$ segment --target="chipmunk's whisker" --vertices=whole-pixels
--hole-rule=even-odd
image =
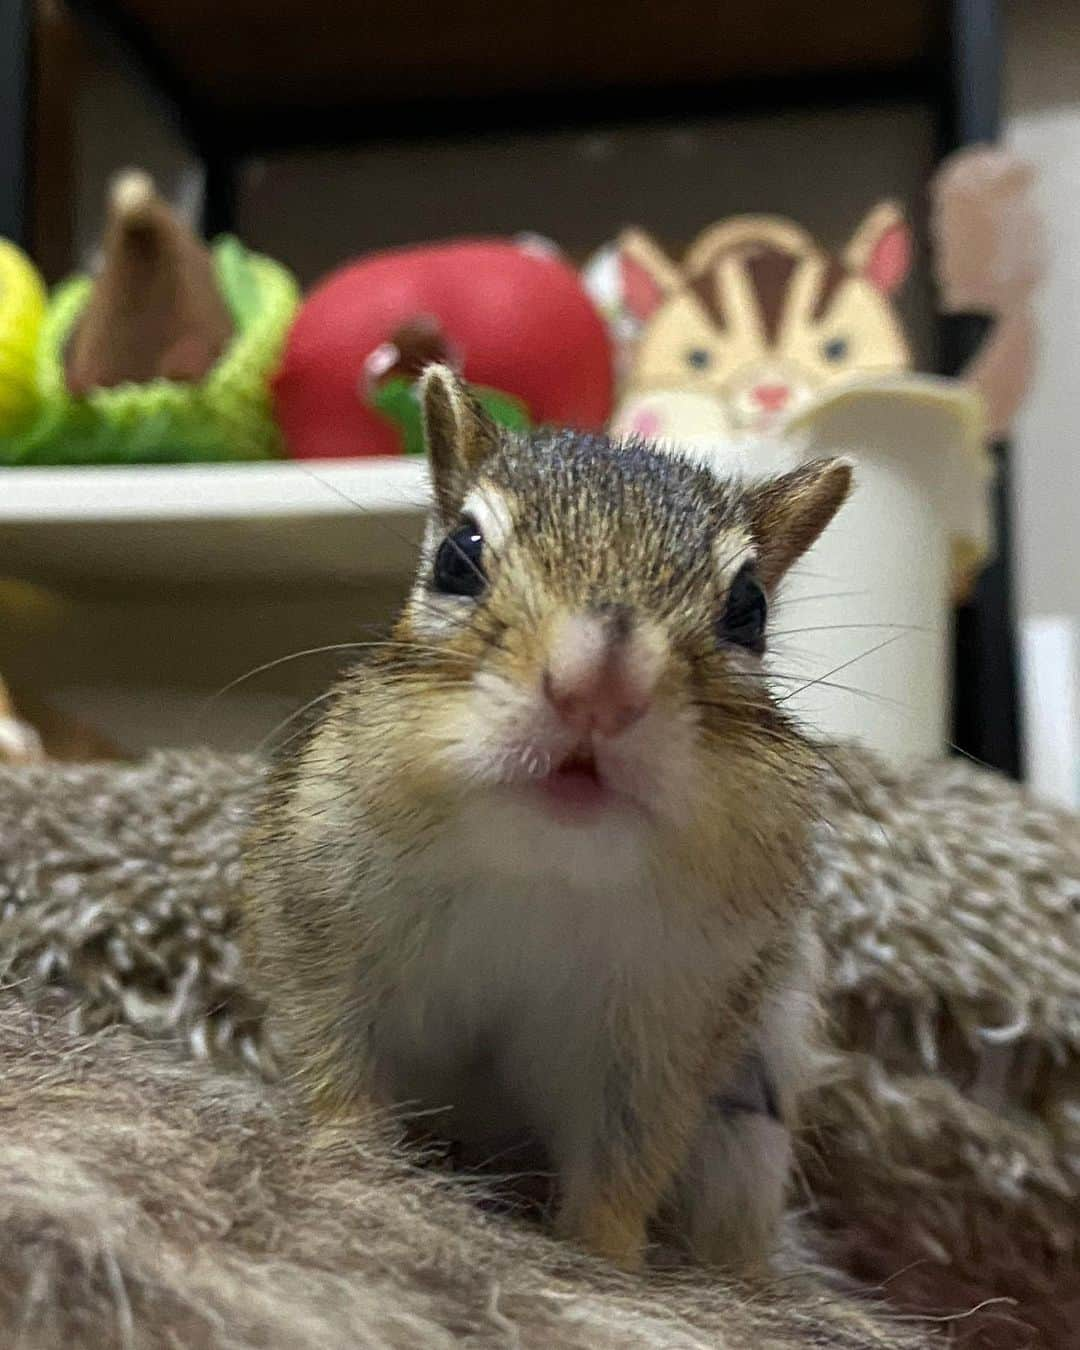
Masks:
[[[827,624],[810,626],[804,628],[775,631],[770,631],[768,635],[770,639],[781,637],[822,632],[872,629],[882,630],[887,629],[900,630],[908,632],[931,633],[938,631],[932,627],[924,625],[915,625],[886,622],[879,623],[862,622],[856,623]]]
[[[297,466],[310,477],[353,507],[359,512],[370,517],[395,538],[407,544],[414,553],[418,553],[419,547],[416,539],[390,525],[379,515],[336,485],[315,472],[306,465],[297,461]],[[456,550],[470,565],[479,577],[483,575],[479,568],[465,554],[455,543]],[[485,547],[494,559],[499,562],[499,554],[485,537]],[[403,505],[415,509],[417,504],[413,499],[402,497]]]
[[[310,710],[337,695],[338,690],[335,686],[303,704],[277,723],[257,744],[253,753],[261,754],[273,740],[275,736]],[[279,750],[294,740],[299,733],[295,733],[288,740],[277,747]]]
[[[903,637],[904,633],[896,633],[877,644],[835,666],[818,677],[809,680],[781,698],[777,702],[782,704],[808,689],[818,684],[822,684],[833,675],[845,669],[894,644]]]
[[[823,593],[801,594],[788,597],[781,594],[773,606],[774,612],[783,610],[797,604],[835,599],[865,598],[871,592],[864,590],[849,590]]]
[[[202,715],[209,706],[234,689],[258,675],[280,666],[299,659],[319,654],[343,650],[395,647],[429,651],[442,656],[443,652],[433,646],[423,647],[419,644],[401,642],[391,639],[350,641],[326,644],[297,651],[269,660],[249,670],[225,684],[207,699],[198,716]]]

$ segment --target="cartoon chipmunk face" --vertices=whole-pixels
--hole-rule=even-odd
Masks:
[[[694,243],[681,266],[674,265],[645,233],[629,230],[618,242],[624,304],[642,326],[623,401],[612,430],[671,441],[692,441],[739,431],[762,430],[793,414],[824,389],[865,373],[899,371],[909,366],[910,351],[889,299],[906,275],[910,260],[910,234],[898,208],[888,202],[875,208],[858,229],[841,257],[830,256],[796,225],[776,217],[740,217],[707,230]]]

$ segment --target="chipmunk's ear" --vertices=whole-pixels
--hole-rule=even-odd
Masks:
[[[462,382],[446,365],[437,364],[428,367],[422,376],[421,393],[426,441],[437,508],[442,518],[449,520],[458,510],[470,480],[482,462],[498,443],[498,429]]]
[[[812,545],[829,523],[849,493],[852,483],[852,463],[847,459],[833,458],[810,461],[783,475],[754,485],[748,492],[750,523],[757,549],[758,567],[767,590],[773,589],[786,572]]]

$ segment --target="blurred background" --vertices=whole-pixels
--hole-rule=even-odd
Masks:
[[[894,299],[919,371],[960,376],[994,323],[985,312],[943,314],[933,257],[930,183],[939,164],[962,147],[996,142],[1027,165],[1043,238],[1039,284],[1032,292],[1037,358],[1009,433],[987,446],[997,471],[988,499],[994,547],[962,594],[924,596],[928,625],[947,607],[947,721],[942,748],[957,748],[1074,804],[1080,791],[1076,635],[1080,628],[1080,463],[1073,401],[1080,336],[1080,9],[1073,0],[932,0],[728,3],[584,3],[574,6],[398,3],[319,9],[285,0],[0,0],[1,233],[25,250],[48,287],[102,266],[110,183],[132,165],[146,172],[183,222],[208,239],[227,231],[289,271],[301,290],[369,251],[465,236],[543,235],[578,269],[628,225],[643,227],[676,259],[708,224],[761,212],[793,219],[828,251],[840,250],[875,202],[896,201],[911,224],[912,270]],[[344,653],[326,652],[280,665],[211,700],[230,680],[293,651],[353,640],[382,624],[404,584],[420,486],[407,457],[273,479],[278,464],[183,469],[30,464],[14,455],[0,475],[0,568],[5,574],[0,669],[20,710],[57,753],[130,753],[182,741],[253,749],[321,687]]]

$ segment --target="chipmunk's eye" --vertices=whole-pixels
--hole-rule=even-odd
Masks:
[[[482,593],[488,583],[482,566],[483,538],[475,522],[467,521],[441,542],[435,556],[433,578],[435,589],[444,594],[474,598]]]
[[[711,363],[711,355],[707,349],[698,347],[689,350],[686,354],[686,361],[693,368],[697,370],[703,370],[708,368]]]
[[[765,635],[768,607],[764,589],[751,563],[747,563],[738,572],[731,584],[723,613],[717,625],[716,633],[718,641],[739,646],[759,655],[765,650]]]
[[[836,363],[845,360],[849,353],[849,345],[847,339],[842,337],[836,337],[823,344],[822,353],[826,360]]]

